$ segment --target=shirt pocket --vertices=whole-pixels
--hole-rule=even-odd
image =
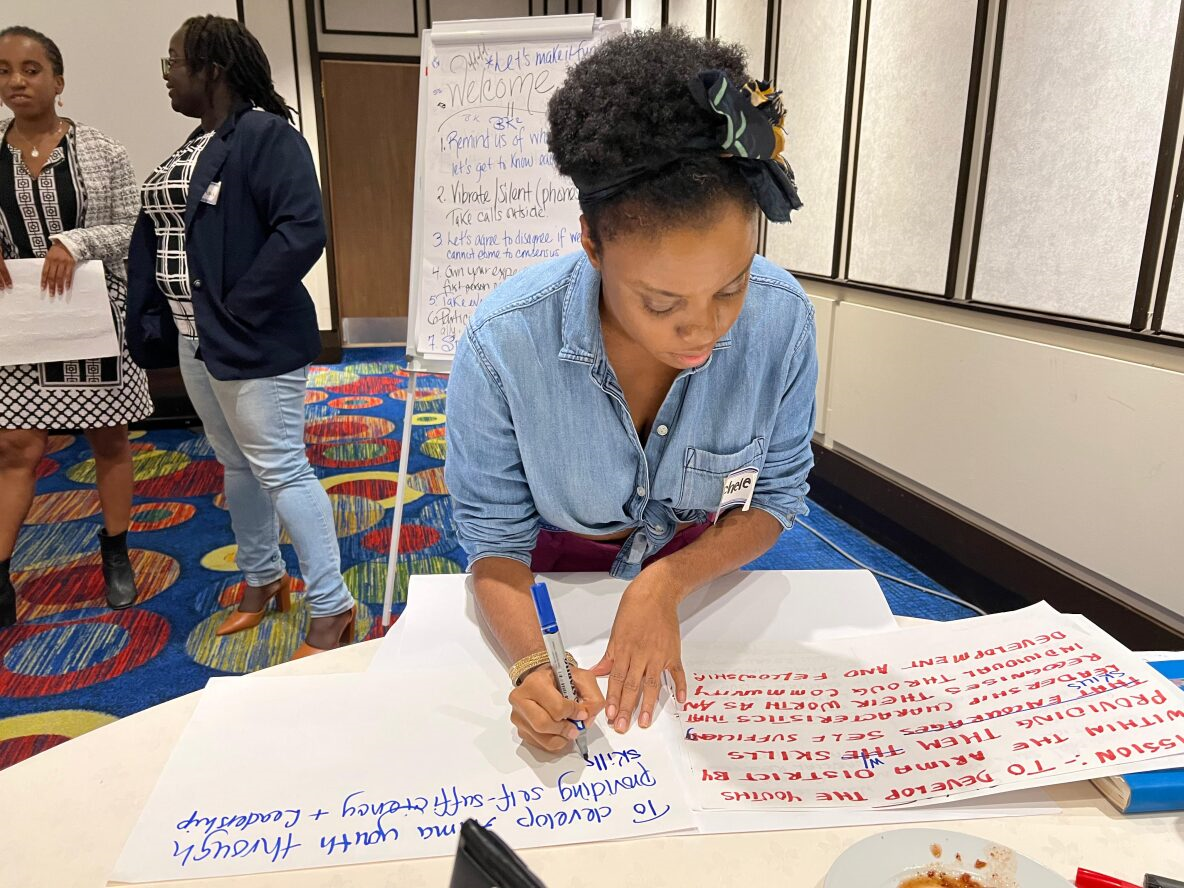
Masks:
[[[678,509],[690,509],[714,512],[722,499],[724,481],[731,473],[747,468],[762,468],[765,456],[764,436],[758,436],[737,453],[721,454],[699,448],[687,447],[685,458],[681,491],[677,505]]]

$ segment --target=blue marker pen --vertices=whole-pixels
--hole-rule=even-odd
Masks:
[[[546,651],[560,691],[565,698],[574,701],[578,701],[575,691],[570,669],[565,658],[565,648],[561,638],[546,583],[537,583],[531,586],[532,597],[539,619]],[[580,732],[576,739],[577,747],[584,758],[588,758],[588,746],[585,734],[585,724],[578,720],[572,720]]]

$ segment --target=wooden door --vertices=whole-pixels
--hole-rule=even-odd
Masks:
[[[337,298],[347,340],[359,341],[350,335],[350,319],[407,318],[411,244],[419,72],[416,64],[327,60],[322,62],[322,75]],[[390,324],[376,323],[370,329],[391,329]]]

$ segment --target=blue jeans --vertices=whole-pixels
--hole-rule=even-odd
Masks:
[[[216,456],[225,471],[225,496],[237,547],[236,562],[249,586],[264,586],[282,577],[286,571],[279,547],[279,526],[281,522],[294,543],[305,585],[312,617],[334,616],[350,609],[355,602],[341,575],[340,554],[330,501],[307,459],[304,441],[304,403],[307,375],[305,367],[280,376],[245,380],[224,381],[213,378],[196,355],[197,342],[180,336],[180,367],[185,386]]]

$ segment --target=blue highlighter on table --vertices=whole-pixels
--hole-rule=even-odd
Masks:
[[[561,638],[546,583],[537,583],[531,586],[531,593],[539,620],[546,651],[561,694],[568,700],[578,701],[569,667],[565,657],[565,648]],[[588,745],[585,733],[585,723],[578,720],[571,720],[580,732],[575,742],[582,756],[586,759],[588,755]]]

